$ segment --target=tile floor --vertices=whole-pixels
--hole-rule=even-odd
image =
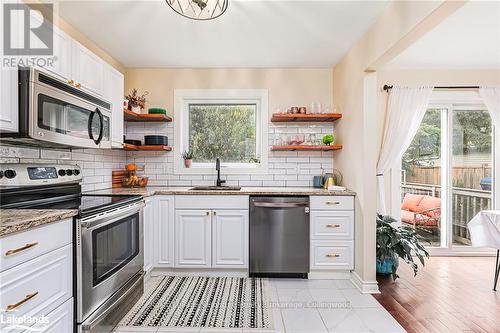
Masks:
[[[244,329],[233,329],[177,328],[141,328],[117,326],[114,333],[127,332],[169,332],[228,333],[232,332],[245,333],[309,333],[348,332],[357,333],[372,332],[389,333],[406,332],[389,313],[370,295],[362,295],[348,280],[296,280],[270,279],[271,301],[276,305],[273,309],[274,330]]]

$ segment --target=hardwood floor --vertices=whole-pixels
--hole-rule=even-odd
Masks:
[[[398,271],[401,278],[394,282],[388,277],[378,277],[381,294],[374,296],[408,332],[422,333],[429,332],[486,332],[491,333],[500,332],[500,291],[493,292],[493,282],[495,262],[495,257],[431,257],[415,278],[409,266],[402,262]]]

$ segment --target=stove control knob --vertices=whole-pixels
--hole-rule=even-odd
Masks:
[[[4,175],[4,172],[2,171],[0,171],[0,179],[2,179]]]
[[[66,175],[66,171],[64,169],[60,169],[58,172],[59,176],[65,176]]]
[[[73,172],[74,175],[78,176],[80,174],[80,170],[76,169],[74,169]]]
[[[73,173],[74,172],[70,169],[67,169],[66,171],[66,175],[71,176]]]
[[[9,179],[11,179],[15,177],[16,177],[16,171],[14,170],[9,169],[4,172],[4,176]]]

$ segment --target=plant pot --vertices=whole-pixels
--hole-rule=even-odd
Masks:
[[[393,267],[398,268],[399,264],[398,258],[390,257],[386,257],[383,262],[377,259],[376,266],[376,271],[378,275],[388,275],[392,274],[393,270]]]
[[[185,168],[190,168],[192,164],[192,160],[190,159],[186,159],[185,158],[184,163]]]
[[[139,114],[141,113],[141,108],[138,106],[132,106],[131,109],[132,112]]]

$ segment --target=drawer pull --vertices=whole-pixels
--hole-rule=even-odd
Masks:
[[[341,256],[337,254],[336,254],[326,254],[326,257],[329,258],[337,258]]]
[[[5,256],[9,256],[23,251],[35,246],[38,245],[38,242],[33,242],[35,243],[30,243],[25,245],[22,247],[6,251],[5,254]]]
[[[14,304],[11,304],[7,306],[6,311],[10,311],[14,310],[20,306],[27,302],[33,298],[38,295],[38,292],[34,292],[36,293],[29,294],[22,300]]]
[[[328,201],[324,203],[327,205],[338,205],[341,203],[338,201]]]
[[[329,228],[339,228],[340,226],[340,224],[327,224],[326,227]]]

